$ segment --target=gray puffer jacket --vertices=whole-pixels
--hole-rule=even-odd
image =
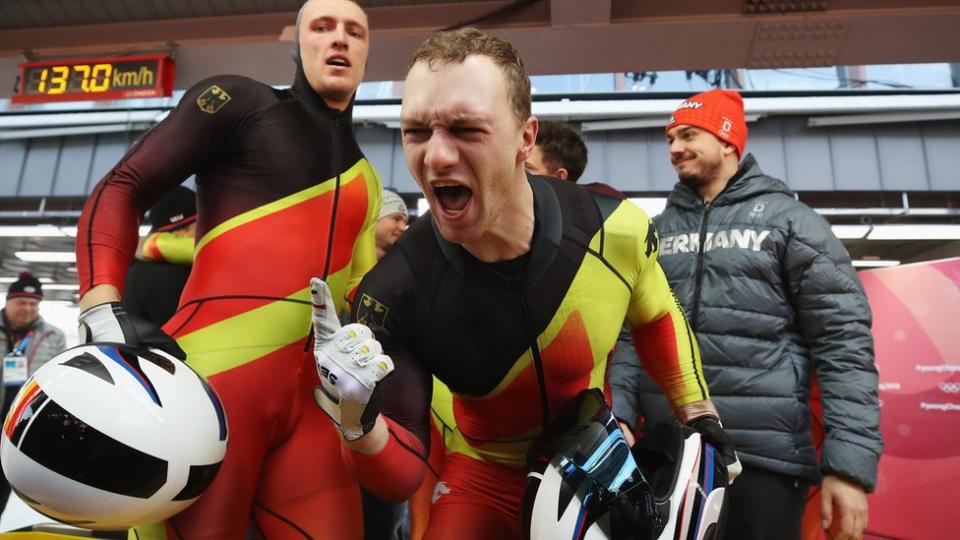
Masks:
[[[763,174],[750,154],[726,189],[709,205],[705,205],[692,189],[679,183],[669,197],[667,209],[655,219],[660,237],[660,262],[699,339],[705,376],[713,399],[743,463],[749,465],[818,482],[821,471],[854,479],[869,491],[874,488],[882,441],[879,429],[878,378],[874,362],[870,307],[845,249],[822,218],[798,200],[783,182]],[[618,411],[634,398],[648,425],[672,419],[671,411],[652,380],[642,370],[631,345],[620,343],[609,374]],[[825,438],[820,468],[812,442],[808,403],[814,370],[821,390]]]

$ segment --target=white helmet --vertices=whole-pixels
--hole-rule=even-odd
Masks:
[[[713,449],[694,430],[671,423],[653,429],[631,451],[599,390],[584,391],[550,424],[529,455],[531,467],[524,499],[523,528],[530,540],[580,539],[706,540],[718,538],[724,490],[727,484],[726,468]]]
[[[210,385],[184,363],[163,352],[120,344],[87,344],[64,351],[42,366],[21,388],[4,423],[0,453],[3,469],[13,490],[33,509],[56,520],[91,529],[122,529],[139,524],[160,521],[186,508],[199,497],[216,475],[226,451],[227,425],[223,407]]]

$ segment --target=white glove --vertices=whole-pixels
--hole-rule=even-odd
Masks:
[[[315,400],[322,409],[338,426],[345,440],[352,441],[359,439],[373,428],[380,411],[379,395],[375,392],[377,383],[393,371],[394,365],[389,356],[382,354],[382,346],[375,338],[369,328],[360,324],[349,324],[341,328],[328,284],[318,278],[311,278],[312,320],[315,338],[314,353],[321,385],[314,389]]]
[[[157,325],[126,313],[121,304],[114,302],[97,305],[82,312],[78,318],[79,327],[78,332],[80,344],[112,342],[159,349],[181,360],[186,360],[186,355],[176,342]]]

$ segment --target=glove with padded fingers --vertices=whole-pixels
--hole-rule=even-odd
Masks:
[[[311,283],[312,319],[314,334],[314,355],[321,384],[314,389],[314,398],[323,411],[337,424],[345,440],[352,441],[359,439],[373,428],[380,411],[380,402],[377,384],[394,370],[394,366],[390,357],[382,353],[382,347],[368,327],[360,324],[350,324],[341,327],[328,285],[320,278],[312,278]]]

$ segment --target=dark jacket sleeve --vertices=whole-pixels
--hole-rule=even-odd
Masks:
[[[820,467],[824,474],[834,474],[855,480],[869,492],[875,489],[878,463],[883,445],[879,427],[878,377],[874,359],[871,311],[861,283],[841,242],[835,237],[826,221],[805,206],[798,206],[792,213],[790,238],[785,247],[783,267],[801,331],[809,345],[821,393],[825,437]]]
[[[612,410],[615,417],[629,426],[631,430],[636,431],[639,414],[638,392],[643,374],[643,369],[634,346],[629,330],[625,326],[619,335],[615,349],[610,359],[607,370],[607,381],[609,385],[612,397]]]

